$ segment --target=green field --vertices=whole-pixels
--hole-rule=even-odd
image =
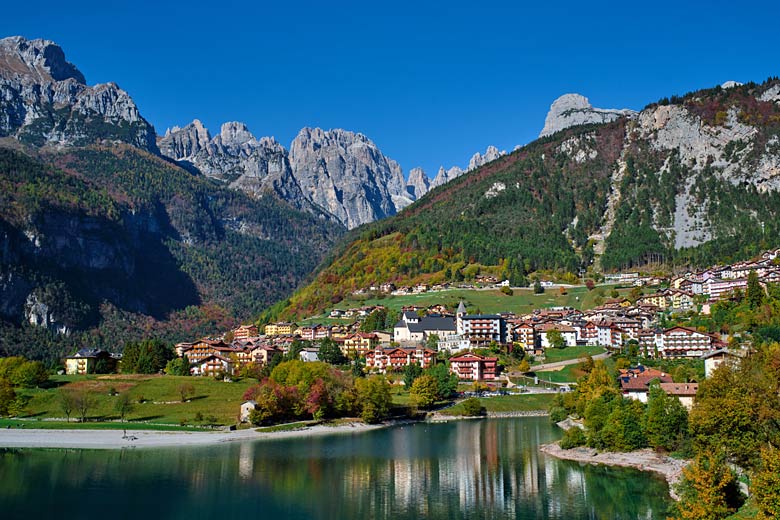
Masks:
[[[551,348],[546,349],[544,363],[550,363],[575,359],[585,355],[589,355],[594,356],[606,352],[605,348],[598,346],[575,346],[561,349]]]
[[[121,427],[115,407],[118,397],[110,395],[111,391],[129,394],[135,409],[127,416],[133,429],[147,423],[151,428],[172,425],[204,426],[235,424],[238,415],[243,393],[255,381],[249,379],[237,382],[220,382],[211,378],[152,375],[97,375],[93,376],[56,376],[52,378],[53,387],[46,389],[18,389],[17,393],[27,399],[20,417],[27,427],[53,427],[51,421],[39,421],[43,419],[55,418],[65,420],[65,415],[59,404],[59,389],[86,390],[92,398],[93,404],[87,413],[88,421],[84,425],[76,423],[77,411],[71,414],[71,427],[78,427]],[[178,388],[183,382],[193,385],[194,393],[186,402],[182,402]],[[201,419],[195,420],[198,413]]]
[[[355,299],[346,299],[333,306],[339,310],[371,305],[382,305],[399,311],[404,306],[419,306],[426,307],[437,304],[442,304],[454,310],[460,300],[484,313],[513,312],[519,314],[531,313],[534,309],[565,306],[581,309],[588,309],[596,306],[595,300],[601,288],[606,293],[604,297],[608,299],[613,286],[601,286],[591,292],[583,286],[566,289],[567,293],[563,296],[557,288],[549,288],[542,294],[534,294],[531,288],[515,289],[512,296],[505,295],[498,290],[456,289],[412,295],[396,296],[387,296],[383,298]],[[321,315],[304,320],[300,320],[300,324],[319,323],[345,323],[353,319],[328,319],[329,310]],[[626,296],[631,289],[619,289],[620,296]]]
[[[480,398],[480,401],[488,412],[538,411],[539,410],[547,411],[556,394],[549,393],[547,394],[524,394],[493,397]],[[442,411],[441,414],[458,416],[463,414],[463,405],[459,403]]]
[[[545,371],[541,371],[536,373],[540,380],[548,381],[556,383],[574,383],[586,373],[581,368],[581,364],[574,364],[563,367],[561,370]]]

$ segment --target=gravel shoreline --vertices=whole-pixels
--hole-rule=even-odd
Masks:
[[[273,432],[258,432],[254,428],[234,431],[194,432],[134,430],[128,429],[126,438],[122,430],[74,430],[20,429],[0,429],[0,448],[57,448],[100,449],[153,448],[216,445],[221,443],[306,437],[339,434],[355,434],[390,426],[395,423],[372,425],[360,423],[350,423],[336,426],[318,425],[303,427],[299,429]]]
[[[447,422],[457,420],[468,420],[490,418],[506,418],[529,417],[544,417],[549,416],[549,412],[542,410],[533,410],[529,411],[492,412],[487,412],[486,415],[480,416],[449,415],[436,412],[429,415],[426,420],[428,422]]]
[[[560,459],[592,464],[600,464],[612,466],[627,467],[656,473],[662,475],[669,485],[670,495],[675,501],[679,499],[674,490],[674,485],[680,481],[683,468],[691,461],[676,459],[658,453],[650,449],[645,449],[628,452],[599,452],[591,448],[580,447],[565,450],[557,443],[543,444],[539,449],[544,453]]]

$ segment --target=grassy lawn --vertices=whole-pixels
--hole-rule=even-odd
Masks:
[[[521,394],[519,395],[513,395],[484,398],[479,399],[488,412],[503,412],[547,410],[556,394]],[[463,415],[463,405],[460,403],[441,411],[444,415]]]
[[[345,299],[333,308],[346,309],[370,305],[383,305],[389,308],[398,310],[404,306],[428,306],[436,304],[442,304],[454,309],[461,300],[485,313],[512,312],[523,314],[532,312],[534,309],[559,306],[567,306],[583,310],[595,307],[595,300],[598,290],[589,291],[584,286],[567,289],[567,294],[561,295],[559,289],[547,289],[544,294],[535,295],[531,288],[515,289],[513,296],[507,296],[497,290],[452,289],[445,291],[424,293],[415,295],[391,296],[361,300]],[[321,322],[346,323],[354,320],[332,320],[324,318],[330,313],[329,309],[319,317],[303,320],[299,323]],[[613,286],[601,286],[605,293],[605,298],[608,298]],[[631,289],[619,289],[620,296],[626,296]]]
[[[542,380],[558,383],[574,383],[586,373],[581,368],[581,364],[575,364],[566,366],[559,370],[537,372],[538,377]]]
[[[544,363],[550,363],[580,358],[579,357],[587,354],[593,356],[606,352],[605,348],[598,346],[575,346],[561,349],[553,348],[549,348],[545,350],[545,358]]]
[[[53,380],[56,387],[45,389],[18,390],[20,394],[28,399],[22,419],[66,418],[59,404],[59,388],[89,391],[94,403],[86,414],[90,422],[102,422],[105,427],[112,424],[103,422],[119,420],[115,407],[117,397],[109,395],[112,389],[120,393],[129,393],[135,409],[127,416],[132,428],[136,428],[138,423],[165,425],[189,424],[205,426],[205,423],[222,425],[235,424],[244,391],[255,382],[250,380],[225,383],[210,378],[152,375],[127,375],[116,374],[88,376],[55,376]],[[178,388],[184,383],[190,383],[194,389],[193,395],[183,404]],[[200,414],[205,419],[196,423],[196,414]],[[74,411],[71,415],[72,420],[79,414]]]

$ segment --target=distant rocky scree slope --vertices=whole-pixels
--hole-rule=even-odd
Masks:
[[[727,84],[650,104],[639,113],[600,112],[595,123],[585,115],[587,102],[561,103],[548,119],[547,129],[556,132],[453,180],[422,198],[398,215],[354,231],[331,256],[332,262],[322,267],[313,284],[299,290],[288,302],[265,315],[270,318],[310,315],[357,290],[387,281],[401,285],[459,280],[481,271],[521,281],[526,274],[541,269],[557,269],[574,273],[597,262],[605,270],[627,268],[661,260],[701,265],[750,256],[764,247],[776,246],[780,235],[780,81],[773,77],[762,84]]]

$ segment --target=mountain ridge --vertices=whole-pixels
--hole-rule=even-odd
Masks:
[[[403,285],[451,282],[481,273],[522,281],[538,270],[576,278],[579,270],[597,267],[610,271],[653,263],[709,265],[723,259],[752,256],[761,247],[772,247],[771,237],[780,237],[780,81],[772,77],[765,82],[706,89],[652,103],[635,115],[619,117],[613,121],[572,125],[434,189],[398,215],[353,232],[321,267],[312,285],[299,289],[288,301],[263,316],[291,318],[310,315],[356,291],[387,282]]]

